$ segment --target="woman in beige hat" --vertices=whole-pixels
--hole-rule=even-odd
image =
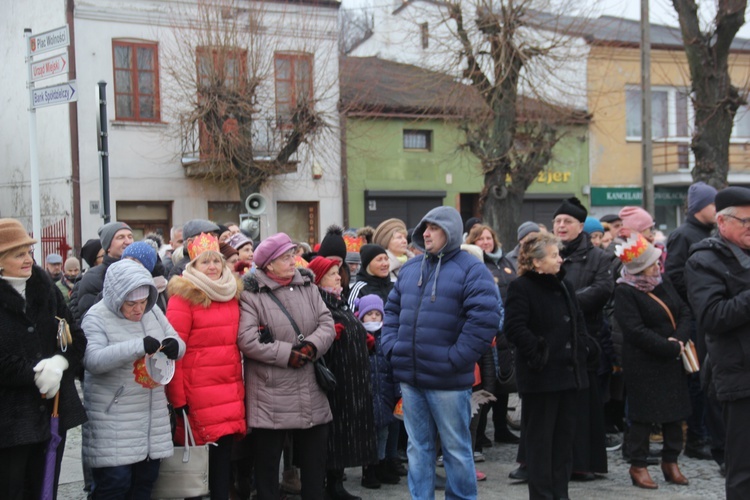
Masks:
[[[405,224],[402,220],[395,218],[384,220],[377,228],[373,236],[373,243],[377,244],[385,248],[390,261],[390,277],[392,281],[396,281],[399,270],[414,254],[408,250],[407,229]]]
[[[59,393],[59,432],[63,441],[58,447],[54,486],[56,491],[67,430],[83,423],[86,419],[85,412],[74,386],[74,377],[81,365],[86,346],[86,339],[81,329],[74,324],[59,290],[52,282],[45,270],[34,264],[32,246],[37,241],[32,239],[18,220],[0,218],[0,302],[5,306],[0,309],[0,408],[0,481],[0,497],[6,499],[39,498],[44,470],[44,459],[50,436],[50,419],[55,396]],[[60,345],[58,334],[59,318],[66,319],[70,327],[72,341]]]

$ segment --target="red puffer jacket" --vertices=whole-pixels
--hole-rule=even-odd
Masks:
[[[243,379],[240,352],[237,345],[239,322],[239,306],[237,298],[243,289],[239,282],[236,297],[227,302],[211,301],[205,293],[185,278],[176,277],[169,281],[168,291],[170,296],[166,316],[187,346],[185,356],[177,362],[174,378],[166,387],[169,401],[176,408],[189,405],[189,419],[197,444],[217,441],[220,437],[233,434],[242,435],[246,432]],[[184,444],[184,429],[182,419],[178,417],[175,441],[180,445]]]

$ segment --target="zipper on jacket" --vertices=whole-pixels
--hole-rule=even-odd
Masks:
[[[419,315],[421,311],[421,304],[423,300],[431,274],[431,270],[428,270],[428,274],[426,282],[419,299],[415,315],[414,324],[415,326],[414,330],[414,334],[412,337],[412,357],[413,363],[412,367],[413,381],[413,387],[417,388],[416,349],[416,334],[418,322]]]
[[[124,390],[124,385],[121,385],[117,391],[116,391],[114,396],[107,407],[105,411],[105,413],[109,413],[110,410],[113,405],[114,404],[118,402],[118,399]]]

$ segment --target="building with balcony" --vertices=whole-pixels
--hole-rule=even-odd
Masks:
[[[96,86],[99,81],[106,82],[110,182],[111,218],[128,222],[138,237],[151,230],[169,236],[169,228],[194,218],[207,218],[218,222],[237,221],[245,209],[236,169],[250,165],[264,169],[275,162],[273,173],[259,188],[268,203],[260,222],[262,236],[284,230],[297,240],[315,242],[321,238],[320,229],[342,220],[338,99],[338,1],[322,0],[206,2],[195,0],[70,0],[52,3],[35,0],[13,4],[6,16],[8,29],[1,33],[3,70],[0,85],[6,98],[0,130],[0,149],[4,155],[6,176],[0,184],[0,217],[15,217],[31,228],[27,75],[23,28],[30,27],[35,34],[67,24],[70,30],[70,74],[35,84],[39,87],[69,78],[77,81],[79,97],[75,103],[36,110],[43,227],[64,222],[69,247],[93,237],[102,222],[100,158],[98,151]],[[207,104],[209,86],[244,91],[253,98],[241,104],[252,111],[236,117],[236,102],[219,103],[220,116],[189,114]],[[292,121],[303,100],[322,123],[314,136],[305,137],[291,153],[284,148],[293,132]],[[239,160],[225,161],[216,144],[230,145],[240,136],[248,145]],[[199,21],[199,8],[216,4],[209,26]]]

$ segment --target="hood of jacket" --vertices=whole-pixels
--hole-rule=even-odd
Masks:
[[[434,224],[441,228],[446,236],[446,242],[445,246],[435,253],[441,253],[446,254],[458,249],[463,241],[462,236],[463,226],[460,214],[457,210],[451,207],[441,206],[433,209],[428,212],[419,223],[414,231],[412,239],[413,243],[419,248],[424,250],[424,239],[423,234],[428,223]]]
[[[103,292],[103,301],[108,309],[120,318],[124,318],[121,308],[128,294],[135,289],[145,285],[150,287],[148,299],[145,312],[149,312],[154,306],[157,299],[158,293],[150,273],[140,264],[134,261],[127,259],[123,259],[112,264],[108,267],[104,281]]]
[[[750,269],[750,256],[740,248],[720,236],[707,238],[691,246],[689,251],[691,256],[702,251],[712,251],[720,254],[728,258],[734,257],[744,269]]]

